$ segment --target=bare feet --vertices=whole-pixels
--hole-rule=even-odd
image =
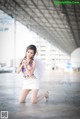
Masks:
[[[49,98],[49,92],[47,90],[45,94],[46,102],[48,102]]]

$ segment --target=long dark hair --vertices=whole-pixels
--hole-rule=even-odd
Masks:
[[[34,54],[29,64],[32,64],[32,62],[37,51],[37,50],[36,46],[31,44],[32,45],[27,46],[26,51],[26,52],[31,49],[32,50],[34,51]],[[27,58],[27,56],[25,55],[21,62],[21,64],[23,60]]]
[[[30,45],[26,48],[26,52],[30,49],[34,51],[34,56],[36,54],[37,50],[36,46],[34,45]]]

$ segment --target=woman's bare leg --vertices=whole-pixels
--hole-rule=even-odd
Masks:
[[[20,103],[24,103],[26,98],[26,97],[30,91],[29,89],[24,89],[24,91],[23,89],[19,98],[19,101]]]
[[[42,100],[44,98],[46,98],[47,100],[48,96],[48,92],[45,93],[38,96],[38,90],[37,89],[33,89],[32,91],[32,95],[31,100],[32,104],[35,104]]]

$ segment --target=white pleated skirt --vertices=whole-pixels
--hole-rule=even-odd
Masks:
[[[39,89],[40,87],[40,80],[36,78],[26,78],[22,77],[24,78],[23,81],[23,85],[22,89]]]

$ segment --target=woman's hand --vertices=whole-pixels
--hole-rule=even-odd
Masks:
[[[26,60],[24,59],[23,58],[19,65],[17,69],[17,73],[20,73],[22,69],[22,67],[25,67],[26,69]]]
[[[27,61],[25,60],[24,60],[22,62],[22,67],[25,67],[25,69],[27,65]]]
[[[24,59],[22,62],[22,66],[26,68],[27,68],[27,67],[29,64],[30,60],[28,60]]]

